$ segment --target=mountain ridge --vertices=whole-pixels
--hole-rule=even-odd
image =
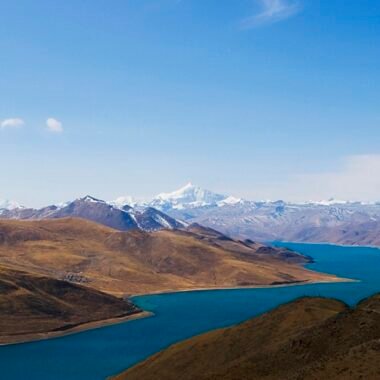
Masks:
[[[247,239],[264,242],[278,240],[304,242],[324,242],[353,245],[380,245],[380,203],[339,201],[331,199],[326,201],[293,203],[281,200],[275,201],[251,201],[213,192],[189,183],[183,187],[173,192],[160,194],[148,201],[139,201],[127,196],[118,198],[114,201],[107,202],[88,196],[59,205],[48,206],[38,210],[24,207],[14,207],[17,203],[11,203],[9,208],[0,210],[0,218],[17,219],[38,219],[73,216],[86,218],[120,230],[140,229],[149,231],[163,229],[181,229],[192,223],[196,223],[219,230],[225,234],[242,240]],[[98,209],[94,211],[96,204]],[[81,202],[85,204],[80,207]]]
[[[250,239],[257,241],[272,241],[276,240],[306,242],[325,242],[352,245],[380,245],[380,202],[355,202],[330,199],[326,201],[306,202],[287,202],[282,200],[272,201],[251,201],[218,194],[218,201],[208,202],[204,199],[195,204],[178,203],[178,194],[187,191],[199,192],[198,187],[188,185],[176,192],[166,194],[164,207],[167,214],[190,223],[198,223],[215,229],[235,238]],[[156,199],[150,202],[159,210],[162,206]],[[170,200],[172,196],[174,193],[174,200]]]
[[[140,229],[146,231],[152,231],[162,229],[171,229],[184,228],[186,224],[167,215],[162,212],[151,207],[147,207],[142,210],[136,209],[127,205],[122,207],[118,207],[108,202],[96,198],[89,195],[58,205],[52,205],[37,209],[22,207],[9,208],[0,210],[0,218],[7,219],[32,220],[47,219],[52,219],[70,217],[79,217],[103,224],[103,225],[123,231],[135,229]]]
[[[0,220],[0,263],[17,270],[25,270],[29,272],[85,285],[101,291],[120,296],[168,291],[186,290],[204,288],[219,288],[314,282],[343,281],[335,276],[316,272],[303,268],[311,259],[288,250],[269,247],[253,242],[243,242],[232,239],[216,231],[199,226],[191,226],[188,230],[164,230],[149,232],[138,230],[120,231],[83,219],[66,218],[62,219],[28,220]]]

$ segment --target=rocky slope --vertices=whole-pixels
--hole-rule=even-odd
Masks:
[[[367,222],[361,223],[348,222],[332,228],[322,227],[312,227],[306,228],[294,235],[294,241],[313,242],[327,242],[345,245],[380,246],[380,221],[375,220],[375,221],[372,220]]]
[[[170,229],[183,228],[184,224],[167,215],[162,212],[149,207],[139,210],[126,205],[119,207],[101,200],[87,196],[59,206],[53,205],[38,209],[11,206],[7,208],[0,209],[0,218],[5,219],[31,220],[50,219],[54,219],[68,217],[78,217],[93,221],[104,225],[113,228],[123,231],[138,229],[146,231],[153,231],[163,229]]]
[[[174,345],[159,353],[114,378],[116,380],[132,380],[136,379],[153,380],[193,380],[230,380],[243,379],[247,380],[308,379],[314,380],[325,379],[335,380],[380,379],[380,296],[377,295],[361,302],[355,309],[350,309],[339,301],[319,298],[304,298],[282,306],[268,313],[239,325],[229,328],[213,331]]]
[[[141,311],[130,302],[83,286],[71,283],[8,268],[0,265],[0,343],[16,342],[31,338],[43,337],[47,333],[65,331],[75,326],[90,322],[132,315]]]
[[[326,275],[307,270],[302,266],[310,259],[287,250],[267,247],[250,241],[235,241],[215,231],[197,225],[191,226],[186,230],[165,230],[148,233],[138,230],[122,232],[85,220],[69,218],[34,221],[0,220],[0,263],[18,269],[83,284],[99,290],[119,295],[175,290],[262,285],[270,285],[284,283],[319,281],[338,281],[335,276]]]
[[[187,218],[188,222],[195,221],[219,230],[232,236],[255,239],[259,241],[271,241],[275,240],[309,242],[325,242],[345,244],[362,245],[370,243],[375,245],[379,242],[380,224],[380,206],[372,205],[349,204],[336,206],[310,205],[294,205],[281,202],[254,204],[247,203],[240,205],[220,207],[203,211],[198,210],[194,218]]]

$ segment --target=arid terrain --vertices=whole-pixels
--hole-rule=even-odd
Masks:
[[[235,380],[239,379],[252,380],[283,380],[306,379],[317,380],[324,379],[335,380],[380,379],[380,294],[360,302],[354,310],[337,300],[318,298],[303,298],[281,306],[263,315],[236,326],[210,332],[174,345],[115,377],[114,380],[194,380]]]
[[[194,225],[185,230],[165,230],[150,233],[138,230],[122,232],[82,219],[69,218],[50,220],[32,221],[0,220],[0,263],[16,270],[23,270],[31,273],[82,284],[97,290],[120,296],[174,290],[183,290],[201,288],[239,287],[248,286],[286,284],[300,282],[339,281],[335,276],[318,273],[306,269],[302,266],[308,262],[308,258],[287,250],[267,247],[250,241],[241,242],[233,240],[213,230]]]
[[[123,232],[83,219],[67,218],[60,219],[32,221],[0,220],[0,342],[6,343],[29,340],[70,331],[90,322],[119,318],[142,312],[128,300],[128,295],[194,289],[275,285],[324,281],[341,281],[337,277],[308,270],[303,267],[311,259],[286,249],[272,248],[249,241],[235,241],[214,230],[197,225],[191,225],[185,230],[166,230],[151,232],[136,230]]]
[[[86,287],[42,276],[34,275],[0,266],[0,344],[42,338],[48,333],[62,333],[79,325],[91,322],[102,321],[111,318],[121,318],[140,313],[139,309],[130,302]]]

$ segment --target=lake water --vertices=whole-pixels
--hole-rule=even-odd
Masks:
[[[74,379],[89,380],[104,379],[108,376],[116,373],[175,342],[209,330],[234,324],[266,311],[280,304],[304,295],[333,297],[338,298],[352,305],[363,298],[380,291],[380,250],[375,248],[348,247],[314,244],[276,243],[312,256],[317,261],[309,266],[313,269],[336,274],[343,277],[357,279],[361,282],[309,285],[272,288],[189,292],[137,297],[133,300],[142,308],[156,313],[153,317],[101,328],[64,337],[31,343],[0,347],[0,378],[10,380],[65,380]]]

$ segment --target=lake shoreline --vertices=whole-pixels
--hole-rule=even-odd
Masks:
[[[95,321],[85,322],[64,330],[51,331],[45,332],[25,334],[15,335],[0,337],[0,339],[9,338],[9,341],[0,342],[0,347],[4,346],[24,344],[30,343],[57,338],[79,333],[104,327],[114,325],[131,321],[144,318],[150,317],[154,315],[152,312],[142,311],[137,313],[119,317],[115,317],[102,320]]]
[[[320,297],[340,300],[353,308],[360,300],[380,291],[380,280],[378,273],[380,258],[378,251],[363,249],[346,249],[328,246],[312,245],[308,248],[295,244],[293,248],[306,253],[315,260],[309,268],[324,273],[334,273],[333,282],[320,284],[305,283],[287,284],[272,286],[256,286],[257,290],[239,286],[237,290],[221,290],[195,291],[191,293],[175,292],[177,294],[142,296],[131,299],[140,309],[154,312],[154,316],[131,323],[124,323],[78,334],[73,334],[61,339],[49,339],[31,344],[19,344],[0,347],[2,362],[2,374],[4,378],[24,378],[26,373],[30,374],[31,380],[63,380],[80,377],[84,380],[105,379],[135,365],[150,356],[173,344],[215,329],[229,327],[271,310],[280,305],[302,297]],[[343,278],[356,280],[342,282]],[[23,367],[19,365],[21,356]]]
[[[282,244],[289,244],[310,245],[314,245],[335,246],[345,248],[367,248],[376,249],[380,250],[380,246],[378,245],[371,245],[353,244],[335,243],[326,241],[325,243],[324,241],[318,242],[296,241],[269,241],[271,242],[266,242],[266,244],[277,246],[276,244],[279,244],[279,247],[282,247]]]
[[[170,289],[169,290],[129,295],[128,297],[132,299],[138,297],[150,296],[157,295],[163,295],[181,293],[193,292],[214,291],[233,290],[256,289],[262,289],[277,288],[299,286],[318,284],[341,283],[360,282],[360,280],[344,278],[337,277],[337,278],[333,280],[307,281],[309,280],[301,281],[297,281],[286,283],[276,284],[260,285],[242,286],[210,287],[206,287],[187,289],[178,290]]]
[[[154,313],[143,310],[142,312],[120,317],[116,317],[103,320],[93,321],[83,323],[64,330],[35,333],[0,337],[0,338],[5,340],[0,342],[0,347],[5,346],[30,343],[62,337],[69,335],[75,334],[104,327],[149,317],[154,316]],[[136,297],[139,297],[155,295],[164,295],[189,292],[217,291],[230,290],[259,289],[264,289],[288,287],[308,285],[320,284],[352,282],[356,282],[360,280],[341,278],[337,277],[336,279],[322,281],[307,281],[309,280],[277,284],[259,285],[245,286],[223,287],[206,287],[178,290],[167,290],[148,293],[129,295],[128,297],[132,299]],[[8,341],[3,338],[9,338],[9,341]]]

